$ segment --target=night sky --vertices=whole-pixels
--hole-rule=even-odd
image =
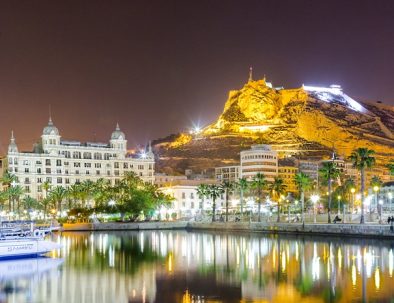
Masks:
[[[8,145],[10,130],[14,130],[20,149],[30,149],[47,122],[50,106],[54,122],[64,139],[107,141],[117,121],[128,138],[130,147],[186,129],[194,123],[207,124],[213,121],[221,112],[229,90],[240,88],[247,81],[249,66],[254,67],[254,79],[265,76],[277,86],[298,87],[303,84],[318,85],[340,84],[348,94],[356,98],[376,100],[394,104],[394,1],[282,1],[82,1],[10,1],[2,0],[0,7],[0,154],[4,154]]]

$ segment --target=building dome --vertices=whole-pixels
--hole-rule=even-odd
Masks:
[[[118,123],[117,122],[116,129],[112,134],[111,136],[111,140],[125,140],[125,134],[121,131]]]
[[[51,118],[50,118],[47,126],[44,127],[43,131],[43,135],[57,135],[58,137],[59,133],[58,129],[54,125]]]

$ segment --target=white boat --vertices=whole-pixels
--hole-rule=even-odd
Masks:
[[[11,238],[0,240],[0,259],[9,258],[15,258],[26,257],[39,256],[54,250],[61,248],[61,245],[54,242],[48,241],[41,237],[33,237],[29,238]]]

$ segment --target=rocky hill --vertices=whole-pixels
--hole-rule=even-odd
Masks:
[[[214,123],[197,132],[191,134],[183,133],[159,140],[154,141],[154,147],[158,157],[158,169],[168,173],[183,172],[186,167],[199,171],[206,169],[211,169],[216,166],[233,164],[239,162],[239,152],[257,143],[271,144],[283,156],[294,155],[300,158],[321,158],[329,155],[334,147],[337,154],[347,157],[355,147],[366,146],[376,151],[380,165],[394,154],[394,107],[375,102],[362,102],[354,100],[344,93],[339,86],[332,86],[327,88],[304,86],[294,89],[274,88],[271,83],[261,80],[254,81],[250,79],[240,90],[230,91],[228,99],[225,104],[223,112]]]

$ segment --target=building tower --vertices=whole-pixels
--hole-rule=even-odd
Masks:
[[[8,147],[8,151],[9,155],[11,153],[18,153],[18,148],[16,143],[15,140],[13,130],[11,133],[10,143]]]
[[[49,149],[52,147],[61,145],[60,144],[60,139],[61,137],[57,128],[53,123],[51,118],[50,116],[48,123],[48,125],[44,127],[43,132],[41,137],[42,141],[42,146],[45,153],[49,153]]]
[[[123,151],[125,155],[126,154],[127,148],[127,141],[125,137],[125,134],[121,131],[118,123],[117,122],[116,128],[114,132],[112,132],[110,143],[111,148],[114,148]]]

